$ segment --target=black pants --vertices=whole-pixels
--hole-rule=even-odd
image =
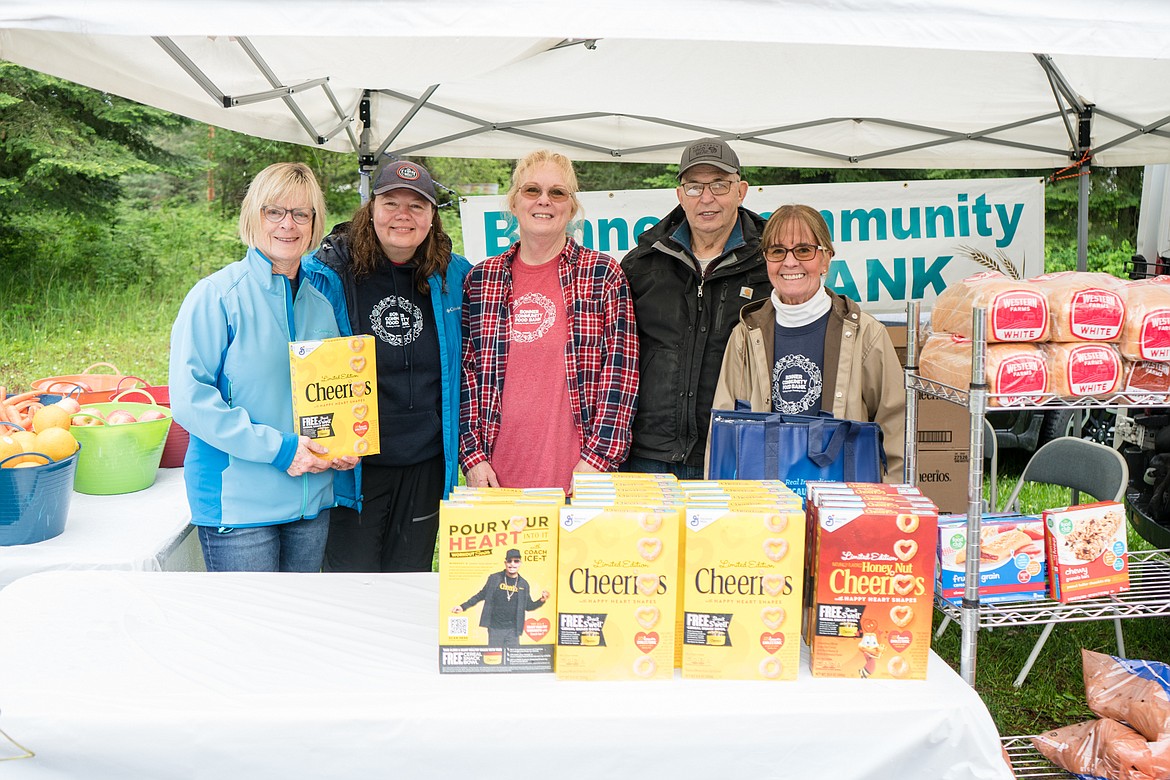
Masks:
[[[361,513],[346,507],[336,507],[332,511],[323,569],[327,572],[392,572],[431,571],[438,527],[438,512],[445,481],[445,463],[441,455],[420,464],[400,468],[362,464],[363,507]]]

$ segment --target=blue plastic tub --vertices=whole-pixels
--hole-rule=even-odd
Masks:
[[[0,468],[0,547],[36,543],[58,536],[64,531],[69,509],[79,451],[64,460],[31,467],[13,468]]]

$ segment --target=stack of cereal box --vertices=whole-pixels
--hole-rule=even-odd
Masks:
[[[811,575],[811,585],[806,592],[804,632],[810,651],[813,676],[891,679],[925,679],[930,645],[938,513],[935,505],[912,486],[899,485],[809,482],[806,507],[809,536],[806,569]]]
[[[700,482],[682,482],[686,491],[683,595],[682,676],[689,678],[714,679],[791,680],[797,677],[800,652],[799,629],[804,560],[805,518],[800,497],[781,482],[740,481]]]
[[[1048,582],[1043,523],[1040,517],[1028,515],[983,515],[980,530],[979,599],[985,603],[1038,600],[1046,597]],[[965,515],[940,515],[936,567],[936,590],[941,597],[958,605],[964,596],[968,531]]]
[[[1092,504],[1046,510],[1043,514],[1044,528],[1050,568],[1049,583],[1049,597],[1062,603],[1122,592],[1129,590],[1127,527],[1123,505],[1116,502],[1101,502]]]
[[[458,488],[440,507],[439,560],[439,666],[442,673],[552,672],[554,664],[557,569],[557,522],[565,497],[561,489]]]
[[[672,679],[675,664],[679,593],[680,528],[681,502],[676,479],[659,475],[623,474],[575,475],[572,505],[560,510],[557,648],[557,678],[583,680]]]

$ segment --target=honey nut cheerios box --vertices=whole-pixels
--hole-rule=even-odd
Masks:
[[[800,617],[804,568],[805,512],[796,504],[767,506],[762,500],[749,508],[717,507],[689,504],[684,512],[685,540],[684,616],[682,674],[686,678],[766,680],[792,680],[797,678],[800,653]]]
[[[1129,587],[1127,524],[1123,506],[1115,501],[1046,510],[1042,515],[1049,563],[1049,597],[1062,603],[1127,591]]]
[[[569,506],[560,510],[557,645],[556,673],[559,679],[590,680],[668,680],[673,678],[679,586],[679,543],[681,507],[585,507]]]
[[[523,496],[494,496],[491,488],[480,488],[481,500],[447,500],[440,505],[439,560],[439,670],[443,673],[509,673],[552,672],[554,667],[557,572],[557,519],[564,499]]]
[[[897,504],[858,505],[827,500],[810,513],[809,522],[816,521],[811,558],[814,575],[806,622],[813,676],[824,677],[892,679],[925,679],[931,636],[937,531],[937,510],[916,501]]]
[[[290,342],[290,372],[292,381],[294,424],[296,431],[328,449],[328,458],[371,455],[380,453],[380,438],[374,339],[371,335]]]

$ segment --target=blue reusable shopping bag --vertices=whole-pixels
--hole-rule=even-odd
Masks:
[[[795,492],[803,497],[805,482],[819,480],[857,482],[881,482],[885,460],[880,426],[876,423],[837,419],[823,412],[821,416],[742,411],[712,410],[708,479],[781,479]]]

